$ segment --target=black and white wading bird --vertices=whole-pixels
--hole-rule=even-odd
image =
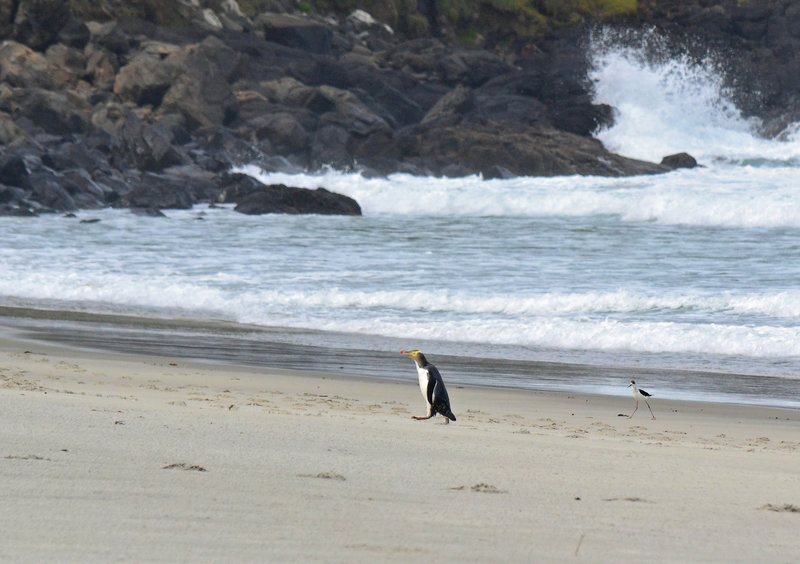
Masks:
[[[652,395],[646,391],[637,387],[635,381],[631,380],[628,386],[632,388],[632,392],[633,396],[636,401],[636,406],[633,413],[629,416],[631,419],[638,409],[638,404],[640,399],[644,401],[648,407],[651,413],[653,421],[656,419],[650,406],[647,400],[648,397],[652,397]]]
[[[401,354],[407,355],[415,361],[419,379],[419,383],[421,391],[427,402],[427,416],[411,416],[417,420],[425,420],[434,417],[437,413],[442,415],[446,418],[444,423],[448,424],[450,420],[456,421],[456,417],[451,410],[448,394],[444,383],[440,373],[434,365],[429,363],[423,354],[420,350],[414,350],[410,351],[401,351]]]

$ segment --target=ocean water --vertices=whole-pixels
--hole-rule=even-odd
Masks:
[[[725,93],[712,65],[695,65],[682,58],[649,65],[635,48],[599,47],[592,74],[597,100],[618,108],[616,125],[596,135],[609,149],[628,156],[655,161],[682,150],[695,156],[703,168],[632,178],[567,177],[500,180],[427,178],[398,175],[376,179],[332,170],[321,174],[267,174],[252,166],[241,169],[265,182],[327,189],[354,197],[362,206],[364,217],[284,216],[244,216],[225,206],[166,212],[167,218],[138,217],[124,210],[83,211],[76,217],[0,218],[0,305],[202,320],[222,320],[270,329],[269,338],[309,347],[386,351],[421,347],[431,356],[488,358],[485,369],[476,369],[463,382],[552,389],[579,389],[624,394],[628,378],[642,370],[661,396],[800,407],[800,168],[800,138],[789,131],[778,140],[765,140],[754,133],[758,124],[743,118]],[[526,362],[590,367],[547,379],[540,368],[526,376]],[[514,378],[502,378],[491,366],[513,366]],[[595,368],[602,377],[579,380]]]

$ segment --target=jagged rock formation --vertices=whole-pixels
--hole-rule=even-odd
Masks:
[[[361,9],[339,18],[297,13],[293,4],[279,0],[137,1],[2,0],[0,12],[0,214],[29,214],[113,205],[143,208],[186,207],[201,201],[219,201],[226,189],[225,173],[237,165],[255,163],[266,170],[291,171],[316,170],[326,166],[378,175],[400,171],[423,175],[462,175],[480,173],[486,177],[580,174],[616,176],[665,172],[690,161],[678,158],[650,164],[611,154],[591,136],[597,128],[613,122],[613,108],[593,104],[587,78],[586,36],[594,18],[585,11],[572,27],[516,30],[513,42],[500,49],[501,39],[491,35],[466,47],[449,41],[459,35],[448,15],[436,11],[437,2],[418,3],[416,11],[378,21]],[[799,2],[738,3],[640,1],[638,10],[619,10],[612,20],[616,26],[655,25],[668,36],[695,34],[697,56],[707,46],[730,50],[732,64],[761,87],[757,95],[742,88],[739,95],[747,112],[764,114],[773,133],[800,115],[797,50],[800,34]],[[403,22],[401,31],[386,24],[386,19]],[[611,1],[600,3],[607,12],[616,5]],[[415,13],[427,22],[415,27]]]

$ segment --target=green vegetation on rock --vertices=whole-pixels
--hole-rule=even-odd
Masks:
[[[333,14],[342,19],[356,9],[361,9],[409,38],[428,37],[438,32],[444,40],[467,44],[484,44],[489,47],[500,48],[509,47],[528,38],[540,36],[555,28],[575,25],[588,20],[609,21],[636,14],[639,8],[637,0],[429,0],[429,10],[421,9],[417,0],[301,0],[294,5],[297,13]],[[166,26],[191,25],[194,8],[185,0],[68,0],[73,12],[82,19],[103,21],[112,19],[139,18]],[[242,13],[253,17],[275,5],[270,0],[237,0]],[[222,0],[201,0],[201,6],[217,10],[222,10]]]

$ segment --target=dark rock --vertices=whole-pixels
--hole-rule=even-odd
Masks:
[[[256,139],[268,139],[273,150],[279,154],[287,155],[307,150],[309,143],[309,135],[294,113],[284,112],[276,112],[260,116],[251,121],[248,126],[253,129]]]
[[[103,24],[93,24],[92,37],[93,41],[99,46],[117,55],[127,54],[131,48],[131,42],[128,35],[117,22],[110,21]]]
[[[112,151],[112,160],[117,168],[134,168],[138,170],[157,172],[171,166],[186,164],[188,160],[180,154],[176,148],[172,146],[170,136],[164,129],[157,125],[146,124],[129,114],[127,120],[116,139]]]
[[[219,179],[223,191],[220,197],[220,202],[237,204],[236,211],[247,214],[258,214],[271,213],[361,215],[360,206],[351,198],[322,189],[312,190],[290,187],[283,185],[265,185],[251,176],[241,173],[225,174]]]
[[[92,179],[98,188],[102,191],[104,203],[111,206],[122,206],[125,196],[133,189],[133,185],[138,179],[129,180],[114,172],[104,171],[97,171],[92,175]]]
[[[250,175],[239,173],[223,174],[220,179],[220,185],[223,190],[218,200],[222,203],[237,203],[241,201],[250,194],[262,189],[265,185]]]
[[[76,162],[70,158],[70,157],[59,152],[49,152],[42,155],[42,163],[49,168],[58,171],[74,167]]]
[[[206,138],[195,138],[195,148],[190,150],[194,162],[203,169],[212,172],[223,172],[235,166],[251,164],[258,165],[262,162],[264,156],[250,141],[237,137],[233,132],[226,128],[219,128]]]
[[[688,168],[694,168],[698,166],[696,159],[690,155],[684,152],[663,157],[661,164],[671,169]]]
[[[68,211],[75,211],[77,207],[74,200],[63,186],[58,177],[51,172],[45,171],[29,174],[28,181],[34,200],[53,211],[59,212]]]
[[[665,166],[626,158],[610,153],[597,140],[552,129],[528,127],[522,128],[513,124],[498,124],[472,124],[468,127],[456,127],[420,128],[409,133],[402,143],[404,159],[424,169],[440,173],[447,167],[459,166],[473,174],[488,170],[495,166],[503,167],[518,175],[533,176],[587,175],[616,176],[662,173],[670,170]]]
[[[119,58],[114,54],[105,49],[96,45],[90,45],[85,49],[86,63],[84,78],[89,82],[97,89],[93,94],[102,98],[95,102],[110,101],[107,92],[112,90],[116,79],[116,75],[119,68]]]
[[[333,193],[323,188],[312,190],[290,187],[281,184],[264,186],[259,190],[249,193],[237,204],[235,211],[245,214],[253,215],[272,213],[342,215],[361,215],[360,206],[351,198]]]
[[[474,108],[475,104],[475,100],[470,90],[460,85],[440,99],[425,115],[421,122],[423,124],[446,121],[451,124],[455,124],[468,112]]]
[[[319,128],[311,141],[310,148],[310,156],[312,167],[317,169],[328,166],[338,169],[349,170],[353,167],[354,163],[352,155],[349,149],[350,141],[350,136],[344,127],[334,124],[329,124]]]
[[[438,62],[438,70],[443,81],[448,84],[461,84],[471,87],[480,86],[492,78],[512,71],[510,66],[498,56],[489,51],[474,49],[462,49],[450,53]]]
[[[86,24],[82,21],[75,18],[70,18],[59,32],[58,37],[59,42],[67,46],[82,50],[89,42],[91,34]]]
[[[174,178],[186,186],[194,202],[215,202],[219,200],[222,190],[219,184],[219,180],[218,175],[206,171],[195,165],[186,165],[170,168],[164,171],[165,176]]]
[[[28,135],[16,124],[11,116],[4,112],[0,112],[0,145],[14,146],[23,145],[29,142]]]
[[[97,146],[103,146],[103,140],[95,136],[81,136],[76,139],[70,139],[47,148],[41,156],[42,165],[56,171],[62,171],[70,169],[79,169],[91,174],[98,170],[108,170],[110,166],[107,160],[107,156]]]
[[[11,186],[7,186],[0,184],[0,204],[5,205],[12,204],[10,203],[18,202],[23,199],[25,195],[25,191],[19,188]]]
[[[54,91],[70,87],[75,87],[79,81],[83,79],[85,75],[86,63],[86,57],[81,50],[61,44],[55,44],[48,48],[46,52],[45,57],[52,70],[52,82]]]
[[[232,90],[231,83],[240,71],[240,55],[216,38],[210,37],[198,44],[187,46],[170,54],[164,61],[166,68],[181,69],[170,82],[169,89],[164,93],[159,114],[172,112],[181,114],[185,120],[186,127],[191,130],[203,127],[217,127],[228,124],[235,116],[238,102]]]
[[[131,192],[124,197],[124,202],[127,207],[145,209],[189,209],[196,203],[191,190],[184,178],[147,172],[142,174],[140,179]]]
[[[29,188],[28,180],[29,170],[25,161],[21,156],[14,154],[0,155],[0,184],[8,185],[23,188]]]
[[[268,41],[314,53],[325,54],[329,53],[332,45],[333,33],[329,26],[309,18],[285,14],[273,13],[264,13],[257,18],[254,25],[258,29],[262,31],[264,39]]]
[[[51,91],[40,89],[32,89],[22,103],[20,111],[36,125],[42,128],[45,132],[57,135],[63,135],[73,133],[86,133],[89,128],[88,105],[84,99],[70,91]]]
[[[14,41],[4,41],[0,46],[0,80],[12,86],[23,88],[34,87],[52,88],[53,83],[52,75],[54,71],[44,56],[25,45]]]
[[[71,19],[69,0],[18,0],[14,19],[14,38],[18,41],[27,45],[36,50],[42,51],[58,40],[61,31]]]
[[[73,169],[64,171],[60,174],[61,184],[73,199],[77,207],[81,209],[95,209],[104,207],[108,203],[106,199],[106,194],[102,187],[96,183],[89,173],[84,169]]]
[[[170,63],[165,60],[169,53],[177,51],[178,47],[159,44],[152,44],[132,58],[127,64],[120,68],[116,76],[113,89],[114,93],[124,101],[128,101],[138,105],[144,105],[159,106],[165,94],[172,85],[176,70]]]

